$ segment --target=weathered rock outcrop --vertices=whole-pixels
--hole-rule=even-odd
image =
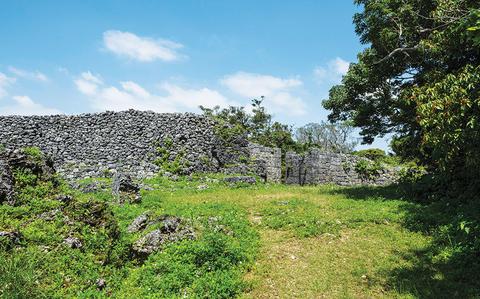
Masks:
[[[122,173],[116,173],[113,178],[112,189],[112,194],[117,201],[121,203],[127,202],[132,203],[137,203],[141,201],[140,188],[138,184],[134,183],[130,175]]]
[[[5,203],[13,205],[16,201],[15,197],[15,178],[13,174],[15,170],[27,171],[31,174],[35,175],[38,180],[48,181],[54,179],[55,171],[51,158],[40,152],[30,153],[22,149],[17,149],[13,151],[4,151],[0,153],[0,204]]]
[[[256,180],[255,177],[249,176],[236,176],[232,177],[228,177],[224,178],[224,180],[226,183],[235,184],[241,183],[248,184],[256,184]]]
[[[0,154],[0,204],[5,202],[11,204],[14,202],[14,185],[15,183],[11,168],[5,156]]]
[[[136,255],[145,256],[154,252],[161,250],[165,244],[172,242],[180,241],[186,239],[195,239],[195,234],[192,228],[184,224],[181,218],[173,216],[164,216],[157,219],[150,219],[149,214],[142,214],[134,220],[129,227],[129,231],[133,233],[143,230],[149,225],[160,225],[159,228],[148,233],[139,238],[132,246],[133,251]]]

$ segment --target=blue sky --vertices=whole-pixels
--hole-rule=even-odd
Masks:
[[[266,96],[265,104],[278,120],[297,126],[326,119],[328,112],[321,107],[321,100],[327,96],[329,88],[340,81],[341,77],[362,47],[354,31],[352,16],[358,9],[351,0],[329,1],[244,1],[200,1],[5,1],[0,2],[0,114],[71,114],[109,110],[124,110],[130,108],[163,112],[198,112],[198,105],[248,105],[253,97]],[[375,146],[387,147],[381,139]]]

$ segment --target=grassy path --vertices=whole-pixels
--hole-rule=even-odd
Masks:
[[[380,202],[374,198],[360,202],[358,209],[346,209],[350,204],[357,205],[353,200],[342,196],[329,195],[328,191],[311,188],[292,187],[288,192],[270,192],[268,196],[263,196],[264,202],[255,206],[250,206],[254,213],[253,221],[261,236],[261,252],[253,269],[246,278],[253,283],[253,288],[242,297],[247,298],[354,298],[415,297],[411,292],[403,292],[397,281],[389,280],[396,269],[412,266],[409,261],[403,257],[406,253],[420,250],[429,244],[429,239],[419,234],[407,231],[398,223],[401,219],[399,209],[404,203],[400,201],[388,202]],[[275,229],[270,228],[272,215],[265,213],[265,208],[258,208],[280,202],[285,205],[303,198],[307,205],[322,206],[321,211],[315,211],[291,208],[294,212],[289,213],[287,209],[279,215],[272,213],[274,217],[292,218],[285,222],[285,226]],[[316,217],[320,219],[330,217],[332,227],[325,227],[328,232],[303,236],[302,231],[309,223],[309,217]]]
[[[315,187],[281,186],[266,186],[256,189],[218,189],[182,198],[191,202],[216,203],[231,203],[248,210],[249,220],[260,235],[260,251],[253,267],[246,275],[246,279],[253,287],[241,297],[246,298],[407,298],[419,297],[416,291],[409,286],[404,287],[396,274],[403,269],[413,268],[415,260],[410,257],[425,249],[431,243],[428,236],[405,229],[402,225],[409,209],[413,208],[414,204],[399,200],[388,198],[371,190],[365,194],[355,190],[352,194],[343,192],[349,190],[331,186]]]
[[[391,188],[318,186],[308,187],[275,185],[227,186],[215,177],[185,178],[175,181],[160,177],[146,182],[151,190],[144,190],[142,203],[120,205],[112,202],[109,190],[91,194],[76,194],[72,204],[60,204],[53,194],[37,198],[44,185],[25,190],[27,204],[13,207],[1,205],[0,224],[5,230],[17,228],[23,237],[23,245],[16,250],[0,249],[0,298],[17,298],[7,294],[19,294],[19,290],[37,290],[16,297],[123,298],[305,298],[473,298],[478,294],[478,264],[465,265],[456,253],[455,244],[443,242],[433,230],[445,218],[447,222],[439,229],[454,229],[445,216],[444,206],[427,206],[399,199]],[[137,216],[147,212],[153,218],[168,215],[179,217],[196,231],[196,239],[165,244],[161,251],[150,254],[144,261],[131,256],[131,247],[134,242],[157,227],[154,223],[141,232],[129,233],[126,228]],[[67,247],[61,242],[67,234],[79,238],[85,245],[80,249]],[[38,218],[40,214],[60,210],[57,218]],[[110,227],[115,228],[114,242],[107,246],[110,237],[107,233]],[[94,283],[100,278],[105,279],[107,287],[101,290]],[[102,211],[105,220],[95,222],[98,211]],[[74,223],[67,219],[80,219]]]

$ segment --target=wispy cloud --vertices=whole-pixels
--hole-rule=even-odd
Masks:
[[[10,72],[18,77],[30,80],[40,81],[42,82],[46,82],[50,79],[44,74],[38,71],[29,71],[17,68],[10,66],[8,69]]]
[[[118,86],[107,86],[98,77],[93,75],[89,72],[84,72],[75,82],[78,90],[82,93],[87,96],[91,106],[95,110],[100,111],[109,110],[118,111],[130,109],[149,110],[162,112],[198,111],[198,105],[210,107],[217,105],[224,107],[235,103],[230,101],[219,92],[208,88],[192,89],[165,82],[159,85],[160,94],[149,91],[137,83],[130,81],[120,82]]]
[[[7,92],[7,88],[13,84],[14,82],[15,84],[16,79],[12,77],[9,77],[3,73],[0,72],[0,98],[4,97],[8,94]]]
[[[346,61],[339,57],[329,61],[326,66],[320,66],[315,68],[313,72],[315,79],[320,83],[331,83],[335,84],[341,81],[342,76],[346,74],[349,68],[349,62]]]
[[[74,80],[74,82],[78,90],[84,94],[87,95],[91,96],[96,94],[99,86],[103,85],[103,83],[101,79],[97,76],[93,75],[92,73],[88,71],[89,72],[83,72],[78,78]]]
[[[239,72],[234,74],[226,76],[221,80],[221,83],[233,92],[238,95],[246,97],[250,99],[265,96],[265,104],[269,110],[290,115],[302,115],[306,113],[306,104],[302,99],[294,94],[295,88],[297,88],[303,84],[298,78],[282,78],[266,75],[242,72]]]
[[[53,108],[49,108],[42,105],[33,101],[30,97],[26,96],[13,96],[12,98],[14,102],[12,105],[8,105],[6,106],[0,107],[0,114],[5,115],[47,115],[62,114],[61,111]]]
[[[173,61],[178,60],[184,56],[177,51],[183,47],[183,45],[166,39],[155,39],[147,37],[141,37],[129,32],[125,32],[113,30],[104,32],[103,39],[105,49],[119,56],[125,57],[142,62],[149,62],[157,60],[168,61]]]

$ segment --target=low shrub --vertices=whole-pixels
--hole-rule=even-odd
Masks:
[[[381,162],[362,159],[357,162],[354,166],[354,170],[358,173],[361,178],[365,180],[373,180],[381,174],[381,173],[384,169],[384,167]]]

